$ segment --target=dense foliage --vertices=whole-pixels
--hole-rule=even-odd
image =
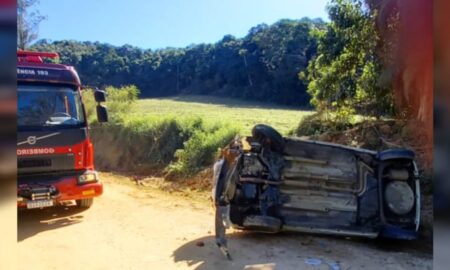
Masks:
[[[331,22],[327,25],[326,29],[316,29],[313,34],[318,39],[317,56],[309,62],[307,72],[300,72],[300,78],[309,81],[308,90],[312,98],[311,103],[322,112],[338,111],[337,115],[347,116],[356,113],[375,115],[384,115],[392,112],[392,95],[388,80],[382,78],[382,65],[378,54],[379,38],[375,25],[377,11],[374,6],[370,7],[361,0],[332,0],[327,8]]]
[[[305,18],[300,20],[281,20],[272,25],[261,24],[250,29],[248,34],[241,39],[227,34],[218,43],[192,45],[185,48],[170,48],[155,50],[145,50],[128,45],[119,47],[97,42],[61,41],[49,42],[43,39],[34,44],[30,49],[44,51],[57,51],[60,55],[60,62],[74,65],[78,71],[85,84],[102,87],[106,85],[119,86],[133,84],[141,90],[141,97],[156,97],[183,94],[195,94],[225,96],[251,100],[275,102],[280,104],[309,105],[309,97],[306,91],[306,84],[299,80],[297,74],[306,68],[309,60],[316,54],[316,38],[310,35],[311,31],[326,27],[320,19],[313,20]]]

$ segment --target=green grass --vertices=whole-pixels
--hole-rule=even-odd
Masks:
[[[237,135],[250,135],[252,127],[256,124],[261,123],[271,125],[285,135],[293,133],[301,120],[312,112],[269,104],[251,103],[233,99],[201,96],[181,96],[169,98],[147,99],[137,100],[139,90],[134,86],[126,86],[121,88],[107,87],[108,98],[106,103],[109,113],[109,123],[97,124],[94,110],[95,104],[92,91],[86,91],[83,95],[87,110],[88,118],[91,123],[91,135],[95,149],[95,161],[97,167],[105,170],[124,171],[145,171],[164,175],[168,178],[189,177],[194,175],[205,167],[210,167],[218,156],[219,150],[232,140]]]
[[[135,114],[144,115],[181,117],[181,118],[189,116],[203,118],[205,122],[230,123],[235,127],[241,131],[241,135],[250,135],[252,127],[257,124],[265,124],[270,125],[284,135],[291,133],[298,125],[305,116],[311,115],[314,112],[296,108],[277,105],[244,101],[235,99],[205,96],[179,96],[177,97],[163,98],[143,99],[137,100]]]

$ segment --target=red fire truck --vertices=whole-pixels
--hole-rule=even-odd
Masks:
[[[89,137],[89,131],[84,104],[81,96],[82,86],[78,75],[73,66],[45,62],[42,58],[58,58],[57,53],[50,53],[23,51],[18,51],[17,74],[18,88],[17,101],[17,125],[18,207],[28,209],[50,207],[75,201],[77,206],[81,208],[89,208],[93,202],[93,198],[102,194],[103,188],[94,167],[94,149]],[[97,105],[97,116],[99,122],[106,122],[108,118],[106,109],[101,103],[105,101],[105,92],[97,89],[94,94]]]

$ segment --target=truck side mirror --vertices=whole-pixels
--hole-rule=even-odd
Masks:
[[[98,122],[102,123],[104,122],[108,122],[108,113],[106,107],[102,105],[98,104],[96,107],[97,115]]]
[[[94,91],[94,95],[95,101],[98,103],[107,101],[106,100],[106,92],[103,90],[96,90]]]

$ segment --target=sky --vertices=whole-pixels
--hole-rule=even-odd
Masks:
[[[39,39],[43,38],[53,40],[71,39],[81,41],[99,41],[118,46],[128,44],[146,49],[153,49],[169,47],[183,47],[193,44],[217,42],[225,35],[230,34],[239,38],[245,36],[250,28],[261,23],[271,24],[283,18],[298,19],[305,17],[327,19],[325,7],[328,0],[167,0],[41,0],[37,8],[41,14],[47,16],[46,20],[41,23],[39,29]]]

